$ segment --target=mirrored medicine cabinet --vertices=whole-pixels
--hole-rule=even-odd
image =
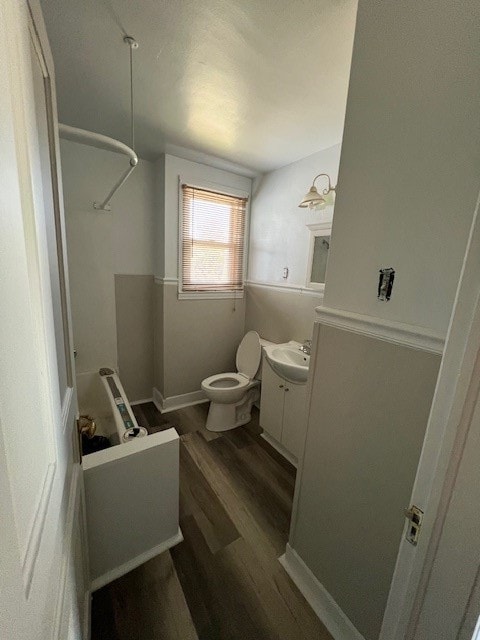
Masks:
[[[331,222],[324,222],[307,225],[310,231],[310,240],[309,257],[307,265],[307,272],[306,287],[314,289],[323,292],[325,287],[325,279],[328,256],[330,247],[331,227]]]

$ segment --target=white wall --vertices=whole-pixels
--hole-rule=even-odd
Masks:
[[[306,450],[297,485],[297,517],[290,540],[302,559],[367,640],[377,640],[404,525],[403,506],[413,484],[440,357],[429,353],[428,341],[414,349],[389,330],[393,320],[407,324],[412,335],[444,335],[449,320],[480,183],[480,49],[477,42],[480,6],[476,0],[454,3],[449,0],[404,1],[400,3],[360,0],[359,4],[332,237],[323,310],[316,325]],[[378,268],[393,266],[397,272],[391,301],[377,302]],[[378,525],[369,518],[358,528],[342,516],[372,514],[378,511]],[[368,340],[361,336],[365,314],[376,317]],[[387,523],[391,530],[387,537],[376,538]],[[395,455],[405,462],[395,470]],[[377,469],[389,459],[393,462],[386,469]],[[374,568],[379,558],[386,559],[381,568]],[[324,517],[332,511],[333,526]],[[325,330],[330,318],[335,330]],[[328,445],[330,434],[339,434]],[[335,553],[339,562],[330,563]]]
[[[333,207],[328,207],[323,211],[312,211],[297,207],[315,178],[320,172],[329,174],[334,186],[337,181],[341,145],[339,144],[255,179],[252,198],[246,314],[246,330],[257,330],[263,337],[275,342],[283,342],[293,339],[301,341],[312,337],[314,310],[322,301],[322,294],[313,290],[306,291],[308,262],[311,233],[306,225],[316,222],[332,222]],[[319,189],[327,185],[324,179],[319,179],[317,185]],[[283,267],[289,268],[288,279],[283,279]],[[265,284],[274,286],[266,288]]]
[[[319,221],[332,221],[333,208],[329,207],[323,211],[313,212],[307,209],[299,209],[298,205],[310,187],[315,176],[320,173],[328,173],[334,186],[337,181],[341,145],[338,144],[260,177],[254,183],[252,199],[248,279],[255,282],[268,283],[304,287],[306,282],[310,235],[307,224]],[[283,267],[289,267],[289,277],[285,281],[283,277]],[[317,184],[318,189],[326,184],[320,178]]]
[[[92,201],[103,199],[125,168],[125,158],[119,154],[68,141],[61,141],[61,151],[73,322],[74,343],[78,353],[76,365],[80,410],[92,411],[103,398],[101,386],[96,384],[98,369],[103,366],[117,367],[117,342],[114,274],[144,275],[153,274],[154,232],[154,165],[142,160],[125,184],[113,198],[111,212],[94,211]]]
[[[479,124],[480,52],[478,45],[479,7],[475,0],[460,3],[431,0],[420,3],[411,0],[395,3],[361,0],[358,14],[330,258],[327,276],[326,305],[427,327],[444,334],[447,327],[480,181],[480,128]],[[387,303],[377,302],[376,293],[379,268],[392,266],[397,270],[392,299]]]

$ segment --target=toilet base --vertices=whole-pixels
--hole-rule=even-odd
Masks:
[[[230,430],[247,424],[251,419],[251,412],[253,404],[258,400],[260,396],[258,386],[248,390],[245,396],[238,402],[234,404],[222,404],[211,401],[207,418],[206,425],[207,430],[214,432],[221,432]]]

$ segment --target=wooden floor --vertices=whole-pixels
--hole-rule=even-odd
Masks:
[[[92,623],[92,640],[331,640],[331,636],[319,621],[277,560],[284,551],[287,540],[296,470],[259,436],[258,411],[248,426],[220,434],[210,433],[204,428],[208,404],[198,405],[161,415],[151,402],[133,407],[138,423],[152,432],[175,426],[180,436],[180,524],[185,541],[97,592],[93,596]]]

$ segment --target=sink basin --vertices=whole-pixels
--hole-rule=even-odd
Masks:
[[[288,343],[276,345],[269,345],[264,348],[267,359],[270,364],[277,374],[292,382],[299,384],[305,384],[307,380],[310,361],[310,356],[302,351],[300,343],[292,341]]]

